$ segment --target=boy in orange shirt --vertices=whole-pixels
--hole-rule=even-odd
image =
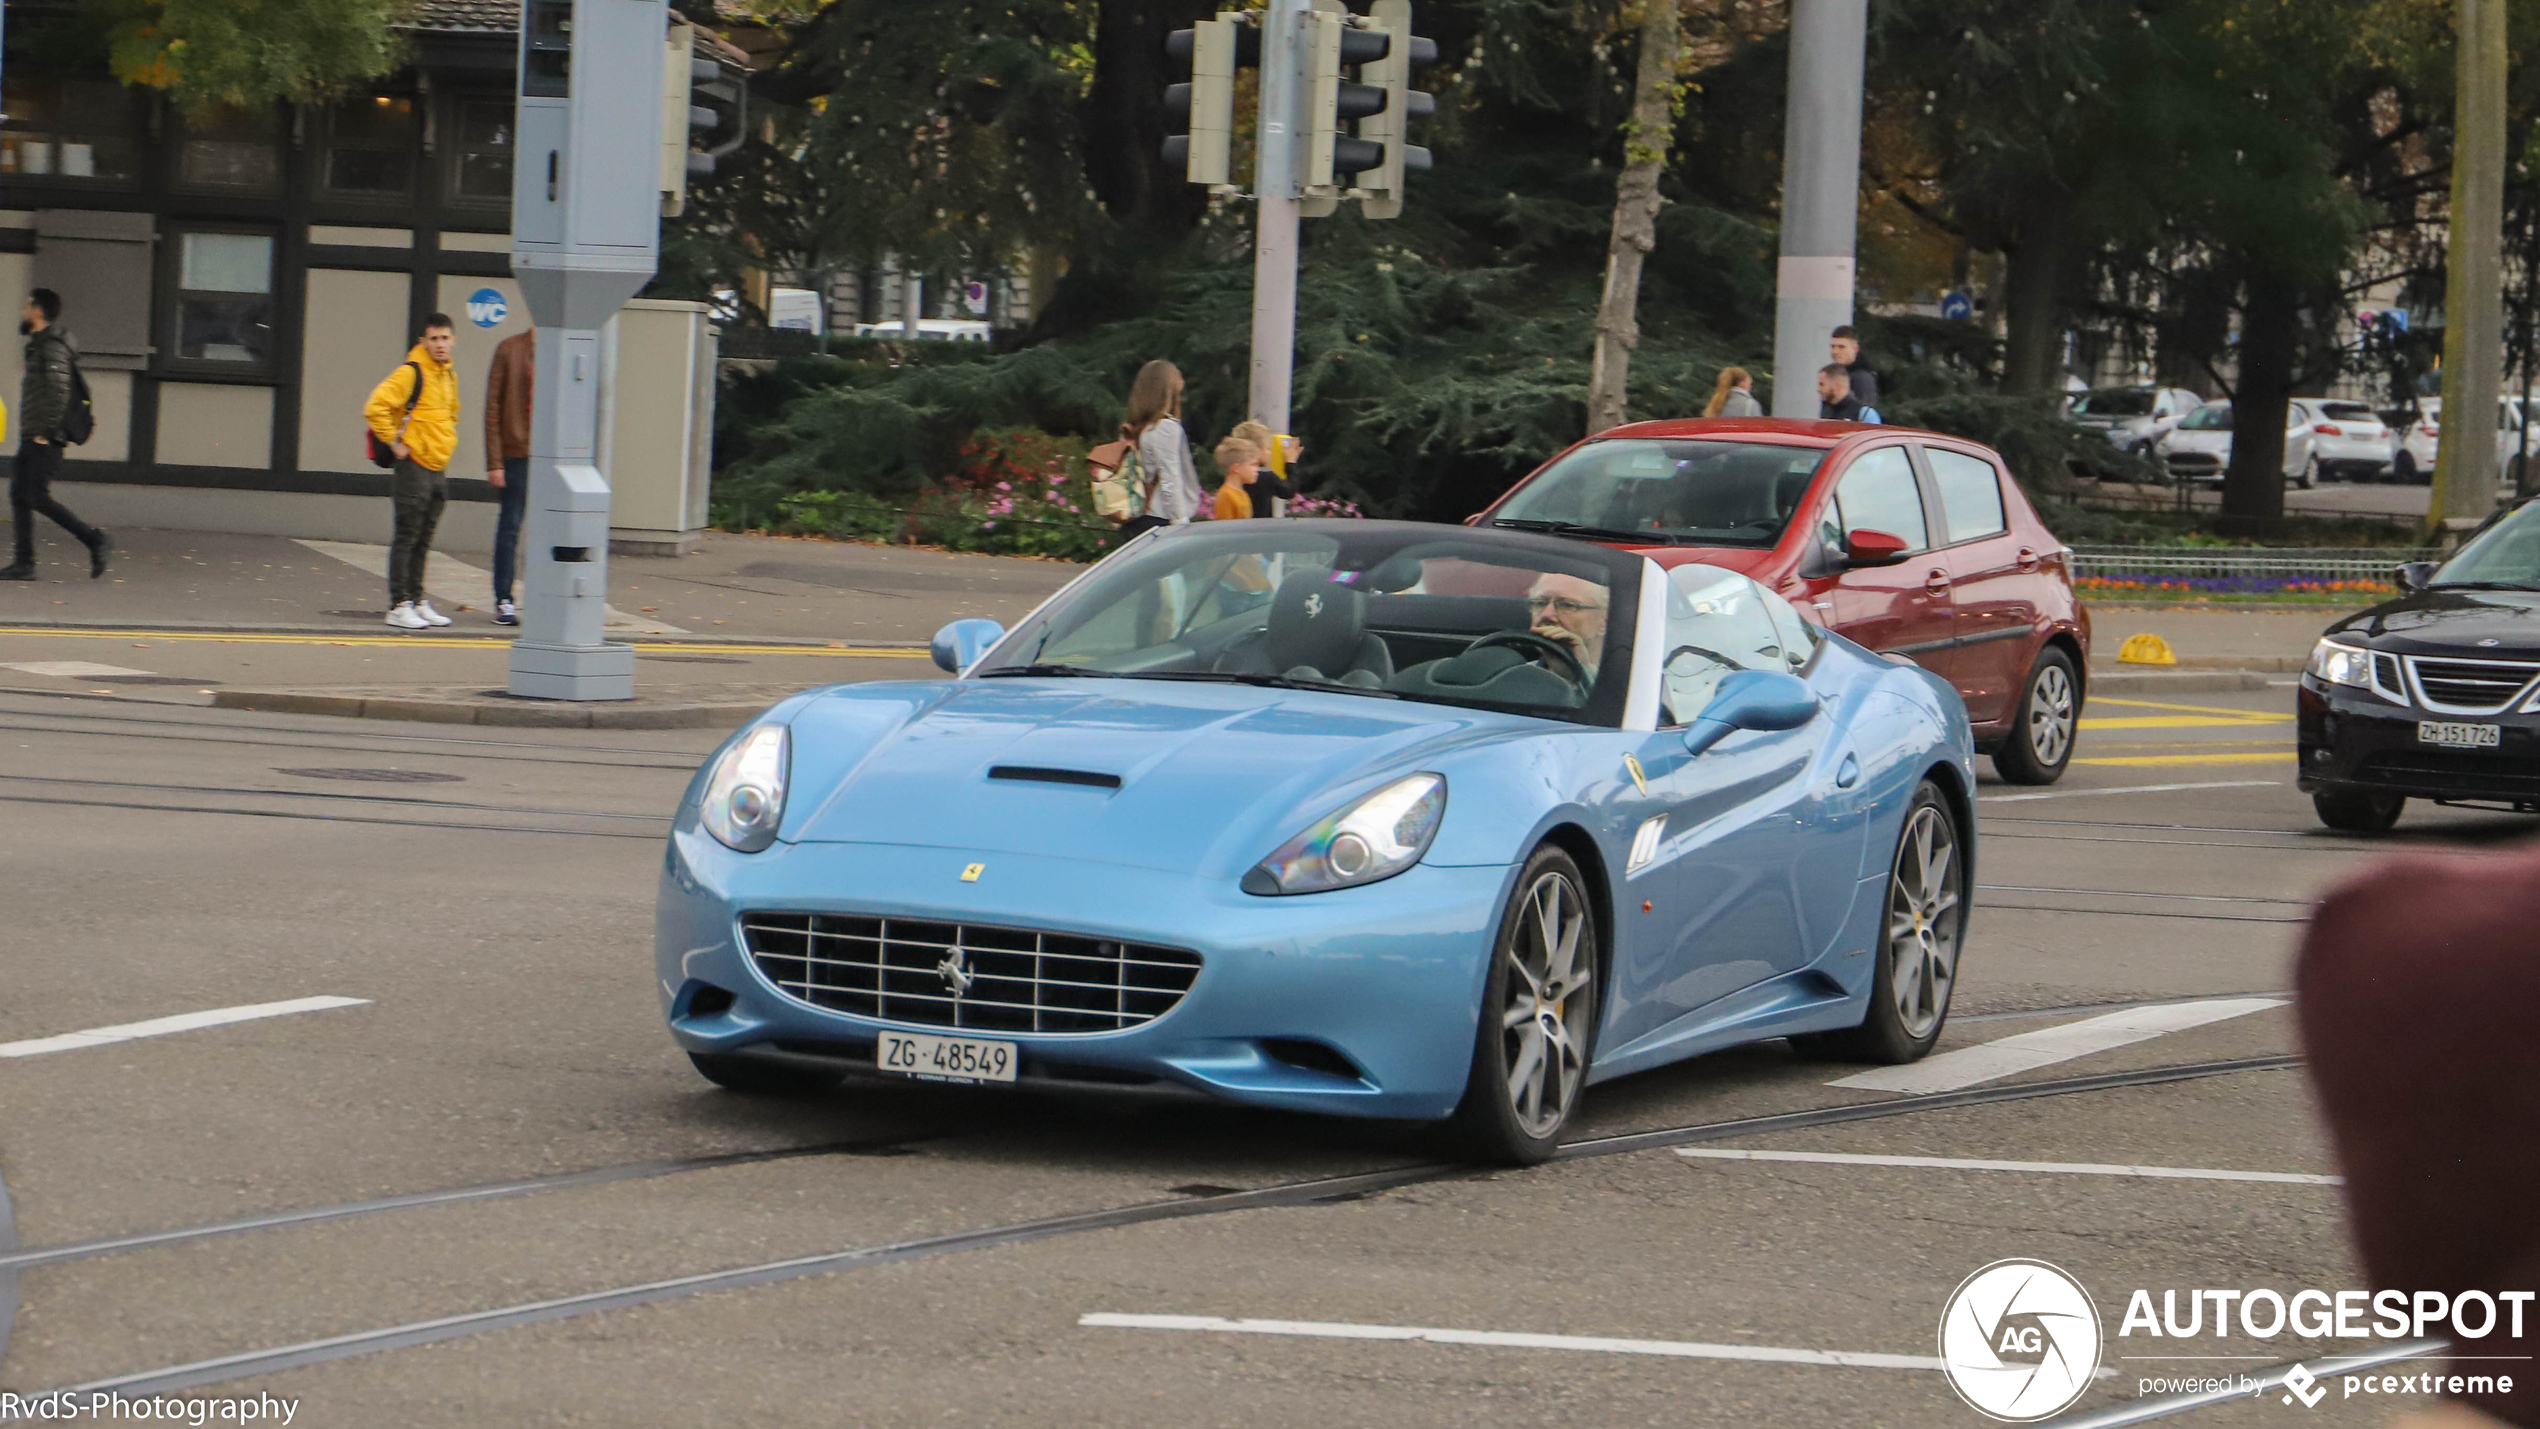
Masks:
[[[1257,445],[1241,437],[1229,436],[1215,447],[1214,456],[1225,476],[1215,498],[1212,515],[1216,520],[1249,519],[1254,513],[1248,489],[1258,477],[1261,452]]]

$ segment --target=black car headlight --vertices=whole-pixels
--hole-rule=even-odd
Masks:
[[[2331,684],[2367,689],[2372,687],[2371,655],[2368,650],[2323,638],[2316,645],[2307,665],[2307,672]]]
[[[726,749],[713,768],[700,801],[700,821],[713,836],[734,850],[747,853],[764,850],[773,842],[784,812],[790,757],[790,740],[787,726],[766,723],[751,730]]]
[[[1441,825],[1446,802],[1446,783],[1442,776],[1424,773],[1406,777],[1355,800],[1297,835],[1245,875],[1240,887],[1246,892],[1263,896],[1317,892],[1372,883],[1398,874],[1418,863]]]

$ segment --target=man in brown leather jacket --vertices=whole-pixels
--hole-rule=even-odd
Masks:
[[[496,624],[518,625],[518,614],[513,595],[519,541],[529,483],[528,471],[535,358],[535,329],[504,339],[496,348],[489,371],[485,408],[485,448],[488,462],[487,479],[501,494],[492,574]]]

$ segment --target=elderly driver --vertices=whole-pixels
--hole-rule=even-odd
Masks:
[[[1608,615],[1608,591],[1602,586],[1586,579],[1547,572],[1536,579],[1529,590],[1527,601],[1532,633],[1561,645],[1574,655],[1590,684],[1595,680],[1606,635]]]

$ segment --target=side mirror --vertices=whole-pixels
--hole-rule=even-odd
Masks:
[[[2400,564],[2396,569],[2396,581],[2403,593],[2411,593],[2423,589],[2430,584],[2438,564],[2424,560]]]
[[[1891,565],[1903,561],[1909,553],[1909,543],[1901,536],[1873,529],[1860,529],[1849,533],[1844,540],[1844,550],[1849,563],[1856,567],[1873,567]]]
[[[932,638],[930,650],[934,663],[948,673],[959,674],[975,662],[1005,636],[1005,629],[997,622],[982,618],[969,618],[955,621],[943,627]]]
[[[1777,731],[1799,728],[1815,718],[1821,710],[1817,699],[1804,680],[1788,673],[1748,670],[1733,673],[1722,680],[1709,704],[1683,733],[1688,754],[1700,755],[1732,733],[1744,730]]]

